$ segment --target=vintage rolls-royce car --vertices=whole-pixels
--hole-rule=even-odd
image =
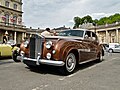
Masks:
[[[20,56],[17,56],[17,59],[20,60],[29,67],[31,68],[31,67],[43,64],[56,66],[60,67],[60,71],[65,74],[69,74],[73,72],[77,64],[79,64],[94,60],[100,61],[102,60],[102,56],[104,56],[104,53],[102,47],[99,43],[97,35],[93,32],[88,30],[83,29],[75,30],[77,29],[74,29],[70,30],[66,30],[61,32],[56,36],[42,36],[38,34],[33,34],[30,39],[29,42],[30,43],[22,43],[20,47]]]
[[[6,57],[11,56],[12,58],[12,53],[13,51],[18,49],[18,48],[15,44],[14,40],[9,40],[6,44],[2,44],[1,42],[0,47],[0,57]]]

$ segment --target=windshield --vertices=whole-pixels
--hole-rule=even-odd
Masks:
[[[83,37],[84,31],[82,30],[66,30],[68,31],[63,31],[58,34],[58,36],[74,36]]]

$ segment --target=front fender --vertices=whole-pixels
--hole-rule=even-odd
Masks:
[[[75,51],[78,55],[78,49],[77,51],[78,46],[77,48],[78,45],[75,44],[78,44],[72,41],[69,41],[64,43],[60,46],[59,47],[60,51],[59,49],[59,59],[65,61],[65,60],[67,56],[70,52]]]
[[[12,48],[12,51],[17,50],[20,48],[16,46]]]
[[[74,48],[74,46],[70,46],[66,48],[65,50],[62,52],[62,54],[61,54],[61,60],[65,61],[66,60],[67,56],[71,52],[76,55],[75,56],[77,56],[79,58],[79,54],[77,48]],[[77,55],[78,55],[78,56]]]

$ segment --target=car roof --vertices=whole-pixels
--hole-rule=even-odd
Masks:
[[[92,31],[87,29],[83,29],[79,28],[80,29],[68,29],[63,31],[74,30],[78,30],[89,31],[95,33]]]
[[[119,45],[119,43],[109,43],[109,45]]]

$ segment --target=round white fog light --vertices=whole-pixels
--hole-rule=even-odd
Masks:
[[[55,54],[57,52],[54,50],[53,49],[52,54]]]
[[[46,57],[48,58],[46,59],[51,59],[51,54],[49,53],[47,53]]]

